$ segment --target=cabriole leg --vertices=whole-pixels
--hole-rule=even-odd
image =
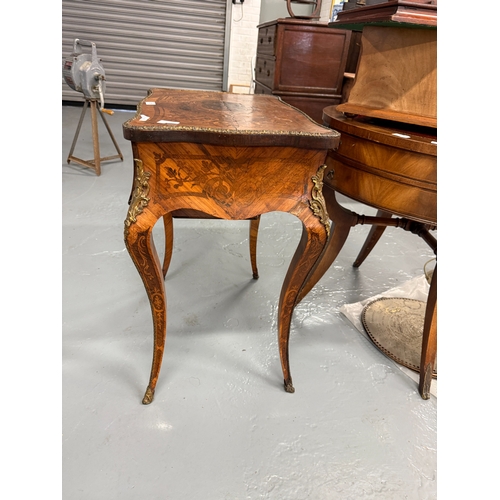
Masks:
[[[135,231],[135,227],[129,230],[126,234],[126,247],[143,281],[149,300],[152,312],[154,332],[154,345],[152,365],[149,383],[143,400],[143,404],[150,404],[153,399],[155,389],[159,375],[163,356],[166,333],[166,300],[163,275],[157,253],[152,238],[152,227],[144,230]]]
[[[301,239],[287,272],[280,295],[278,315],[278,340],[280,357],[284,380],[284,387],[286,392],[293,393],[295,390],[293,386],[290,369],[289,358],[289,340],[291,321],[294,308],[298,301],[299,292],[303,286],[306,279],[320,255],[326,243],[327,234],[324,226],[320,223],[318,219],[310,219],[309,223],[303,221],[303,229]]]
[[[253,275],[254,280],[259,278],[257,263],[257,246],[258,230],[260,222],[260,216],[250,220],[249,242],[250,244],[250,256]]]
[[[358,223],[358,215],[350,211],[341,206],[336,200],[334,190],[325,185],[323,192],[329,217],[332,221],[329,238],[326,246],[304,285],[299,294],[298,303],[303,299],[323,276],[333,263],[346,241],[351,228]]]
[[[171,261],[173,250],[173,218],[170,212],[163,216],[163,220],[165,233],[165,247],[163,265],[162,270],[164,279],[165,278]]]

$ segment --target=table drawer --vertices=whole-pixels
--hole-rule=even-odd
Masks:
[[[433,225],[437,224],[437,186],[435,178],[436,168],[436,158],[407,151],[399,151],[393,150],[388,162],[377,163],[361,161],[351,154],[346,153],[346,148],[349,144],[353,149],[362,149],[362,145],[349,143],[347,134],[341,133],[341,145],[338,150],[329,152],[326,160],[325,185],[346,196],[373,207],[384,210],[401,217],[406,217],[414,220]],[[384,150],[372,158],[384,158]],[[413,174],[407,171],[406,166],[413,166],[414,170]],[[387,148],[382,145],[378,145],[383,149]],[[390,158],[395,158],[393,163]]]

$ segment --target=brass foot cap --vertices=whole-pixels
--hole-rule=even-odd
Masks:
[[[153,400],[154,396],[154,391],[149,387],[148,387],[144,396],[143,401],[142,399],[142,404],[146,405],[150,404]]]

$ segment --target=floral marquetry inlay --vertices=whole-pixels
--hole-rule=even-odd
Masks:
[[[259,162],[245,157],[240,158],[228,156],[211,156],[204,152],[201,146],[194,146],[191,155],[176,154],[171,156],[163,152],[153,154],[158,172],[161,176],[160,182],[169,189],[169,196],[182,196],[187,194],[212,200],[222,207],[231,207],[237,199],[239,204],[243,205],[253,202],[258,196],[258,190],[256,184],[256,179],[252,176],[243,176],[242,173],[250,169],[252,165]],[[285,165],[287,160],[276,159]]]

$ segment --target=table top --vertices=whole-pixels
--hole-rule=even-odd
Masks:
[[[327,127],[319,125],[301,111],[273,96],[268,95],[234,94],[224,92],[158,88],[150,89],[148,96],[139,103],[136,115],[123,124],[124,137],[134,142],[190,142],[232,146],[270,146],[295,147],[309,149],[337,149],[340,138],[340,133]]]
[[[366,117],[357,117],[351,118],[346,116],[342,113],[336,111],[336,106],[328,106],[323,111],[323,121],[333,128],[341,133],[346,133],[378,143],[399,148],[404,150],[411,151],[433,156],[437,156],[437,130],[433,128],[407,124],[397,122]]]
[[[336,20],[327,24],[330,28],[354,30],[355,31],[362,31],[365,26],[374,26],[401,27],[423,29],[437,29],[437,0],[415,0],[411,1],[399,0],[390,0],[385,2],[342,11],[338,13]]]
[[[337,151],[329,152],[326,162],[330,171],[334,171],[333,178],[326,177],[326,185],[348,197],[367,205],[389,212],[397,216],[406,218],[434,226],[437,222],[437,150],[436,129],[365,117],[347,117],[337,111],[334,106],[323,109],[323,120],[342,134],[342,142]]]

